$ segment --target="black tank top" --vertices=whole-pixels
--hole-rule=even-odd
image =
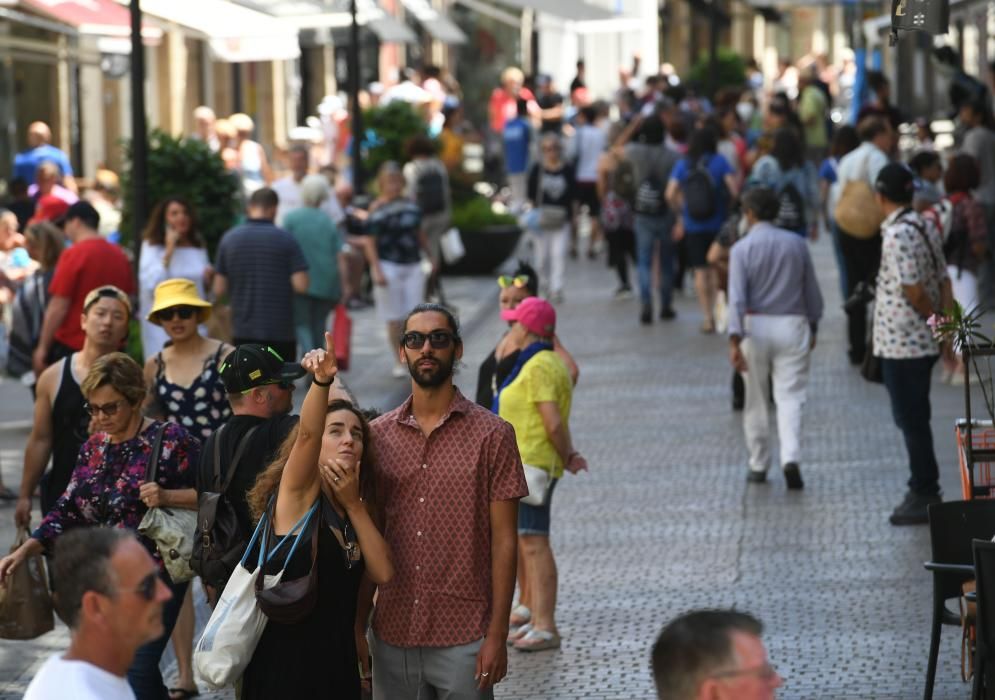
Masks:
[[[89,417],[84,408],[85,400],[72,371],[72,364],[75,353],[63,360],[62,378],[52,408],[52,468],[46,475],[43,483],[41,504],[43,513],[47,513],[65,490],[76,464],[80,448],[89,436]]]

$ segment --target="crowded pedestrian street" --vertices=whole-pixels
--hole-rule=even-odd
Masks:
[[[649,700],[653,696],[649,650],[663,623],[689,608],[736,607],[762,619],[770,660],[786,681],[778,696],[797,700],[866,698],[905,700],[921,696],[929,644],[931,579],[921,564],[930,557],[928,529],[890,527],[887,517],[907,475],[900,435],[891,422],[885,389],[863,381],[845,359],[844,323],[828,239],[812,246],[827,309],[813,361],[803,443],[805,490],[790,493],[774,469],[768,484],[746,484],[746,456],[739,414],[731,412],[726,339],[701,335],[695,301],[680,293],[675,302],[678,318],[670,324],[638,325],[637,302],[610,299],[611,271],[588,260],[569,262],[557,331],[581,368],[571,421],[576,445],[589,460],[590,471],[565,477],[556,498],[552,533],[560,574],[558,620],[563,648],[529,654],[509,651],[509,675],[496,689],[496,698]],[[465,330],[466,352],[455,379],[466,394],[473,393],[477,366],[502,332],[493,277],[447,279],[447,287]],[[372,311],[356,314],[354,366],[344,375],[362,405],[388,410],[406,396],[407,386],[392,379]],[[0,642],[0,698],[18,698],[45,658],[66,645],[67,629],[62,625],[33,642]],[[0,453],[5,483],[16,487],[30,406],[24,386],[8,380],[0,384]],[[963,409],[962,389],[936,385],[933,397],[933,424],[944,492],[951,499],[959,496],[952,425]],[[960,629],[947,626],[942,638],[934,699],[967,699],[970,688],[959,679]],[[0,540],[13,537],[12,507],[0,506]],[[202,625],[209,613],[203,604],[198,614]]]

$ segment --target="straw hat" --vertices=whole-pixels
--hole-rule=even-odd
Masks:
[[[196,286],[190,279],[174,278],[162,282],[156,286],[154,293],[154,303],[146,318],[150,322],[157,325],[161,325],[156,316],[158,312],[168,308],[179,306],[188,306],[202,309],[201,321],[206,321],[210,316],[212,304],[202,299],[198,294]]]

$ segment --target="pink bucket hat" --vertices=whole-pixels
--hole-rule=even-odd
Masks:
[[[501,312],[501,319],[508,321],[517,321],[532,333],[544,338],[553,336],[555,332],[556,320],[556,312],[552,305],[545,300],[538,297],[530,297],[525,299],[514,309],[508,309]]]

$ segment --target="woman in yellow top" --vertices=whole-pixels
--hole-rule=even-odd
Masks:
[[[524,651],[535,651],[560,647],[560,638],[554,621],[557,587],[557,570],[549,539],[551,495],[556,483],[565,470],[574,473],[587,469],[587,463],[573,447],[568,424],[572,395],[572,382],[564,362],[553,349],[556,315],[552,306],[542,298],[529,297],[515,308],[502,311],[502,318],[515,323],[506,337],[521,349],[517,363],[500,388],[497,400],[499,415],[514,426],[518,446],[529,482],[530,494],[519,506],[518,530],[520,550],[526,571],[523,595],[531,602],[531,620],[511,631],[509,638],[515,648]]]

